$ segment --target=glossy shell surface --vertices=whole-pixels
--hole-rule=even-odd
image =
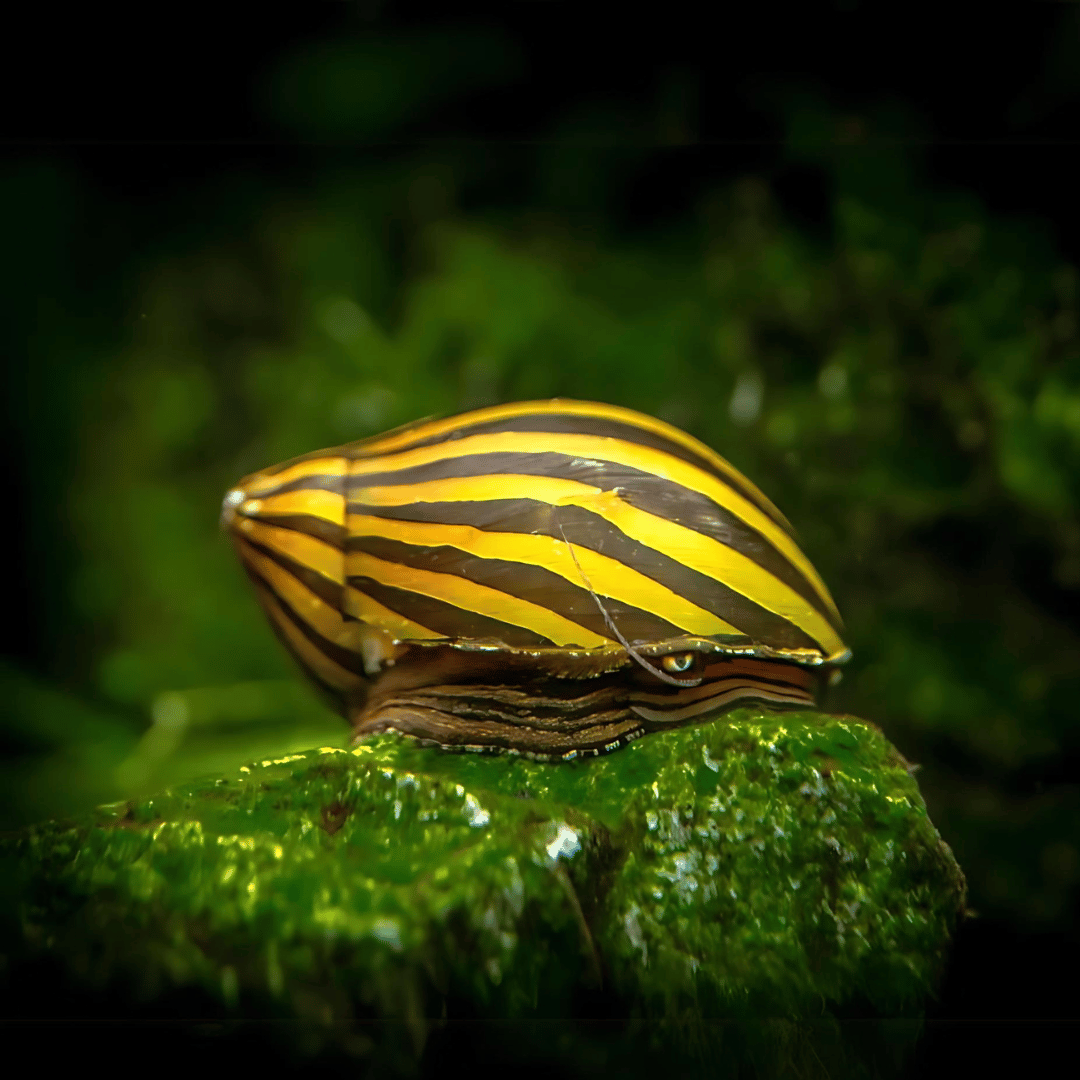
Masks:
[[[597,403],[556,400],[495,406],[443,420],[425,420],[374,438],[306,455],[242,479],[226,497],[222,514],[276,633],[312,679],[337,700],[355,697],[395,663],[430,650],[472,654],[470,671],[488,668],[564,678],[588,678],[626,666],[629,651],[664,662],[675,674],[689,670],[677,656],[698,656],[688,674],[699,678],[710,657],[782,662],[783,669],[830,667],[847,659],[839,615],[825,584],[797,545],[788,521],[755,485],[704,444],[668,424],[630,410]]]

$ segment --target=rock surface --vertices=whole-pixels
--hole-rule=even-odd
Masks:
[[[908,765],[875,727],[853,717],[743,709],[707,723],[645,738],[607,757],[552,765],[503,756],[443,753],[386,734],[351,749],[328,747],[261,762],[139,802],[101,807],[89,821],[46,823],[4,840],[5,877],[13,894],[4,952],[11,996],[16,972],[47,969],[88,995],[107,994],[117,1010],[186,1011],[228,1023],[261,1016],[293,1021],[273,1030],[278,1052],[347,1054],[399,1071],[426,1069],[437,1046],[456,1047],[456,1020],[500,1020],[507,1052],[572,1059],[580,1069],[654,1067],[649,1055],[675,1053],[716,1067],[750,1058],[762,1076],[850,1057],[843,1016],[916,1019],[940,975],[966,892],[961,870],[933,826]],[[608,1018],[600,1032],[575,1026],[567,1018]],[[48,1008],[27,994],[21,1015]],[[909,1023],[899,1041],[909,1044],[918,1026]]]

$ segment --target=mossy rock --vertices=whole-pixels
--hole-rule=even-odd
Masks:
[[[328,747],[247,765],[235,775],[197,782],[140,802],[101,807],[89,821],[42,824],[4,841],[5,881],[14,893],[6,965],[11,996],[18,999],[17,972],[42,970],[91,996],[106,993],[118,1009],[166,1016],[183,999],[183,1012],[235,1025],[261,1016],[296,1021],[274,1027],[274,1052],[351,1054],[385,1070],[423,1072],[462,1040],[460,1019],[494,1021],[504,1056],[546,1060],[585,1072],[617,1067],[636,1075],[673,1059],[703,1063],[711,1075],[734,1074],[749,1059],[759,1075],[812,1074],[885,1054],[896,1025],[871,1048],[853,1050],[842,1017],[907,1018],[900,1042],[910,1046],[923,1005],[940,976],[966,891],[961,870],[933,826],[907,763],[873,725],[848,716],[742,709],[710,722],[644,738],[607,757],[551,765],[503,756],[446,753],[386,734],[351,749]],[[24,1015],[35,1010],[32,993],[20,999]]]

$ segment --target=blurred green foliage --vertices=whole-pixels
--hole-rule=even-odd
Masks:
[[[792,521],[845,616],[854,659],[830,706],[876,721],[904,753],[924,763],[923,783],[932,815],[970,876],[973,906],[1044,926],[1066,921],[1080,879],[1075,790],[1009,790],[1009,779],[1075,751],[1080,658],[1080,278],[1037,223],[994,220],[973,196],[937,192],[922,178],[905,142],[865,138],[910,122],[886,113],[851,123],[804,97],[789,113],[788,162],[824,178],[832,215],[817,231],[796,226],[761,176],[719,181],[710,196],[650,229],[620,230],[611,209],[621,172],[648,155],[648,147],[604,148],[593,136],[627,128],[617,110],[584,108],[530,156],[531,202],[466,206],[462,193],[492,166],[488,150],[423,146],[326,167],[308,186],[288,192],[248,176],[207,189],[135,278],[116,274],[115,289],[132,297],[124,344],[114,347],[116,328],[80,325],[40,297],[22,438],[35,508],[29,528],[51,650],[37,675],[6,668],[4,735],[16,748],[0,778],[8,824],[148,791],[257,756],[346,740],[346,729],[297,684],[216,524],[221,495],[242,474],[313,449],[369,435],[413,419],[497,402],[557,395],[625,404],[678,424],[716,448],[765,490]],[[426,68],[428,83],[377,79],[384,101],[335,71],[352,71],[345,45],[340,57],[289,61],[267,84],[268,100],[287,126],[327,139],[348,128],[382,136],[436,101],[507,77],[499,62]],[[3,205],[27,207],[21,234],[31,278],[63,263],[67,227],[87,211],[61,169],[14,171],[3,182]],[[196,224],[206,208],[221,227]]]

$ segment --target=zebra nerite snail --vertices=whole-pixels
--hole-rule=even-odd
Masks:
[[[353,724],[356,737],[391,729],[444,747],[501,749],[547,760],[613,750],[646,733],[681,724],[746,699],[787,707],[812,707],[824,677],[851,655],[840,638],[841,618],[825,585],[793,540],[790,524],[755,486],[707,446],[670,425],[625,408],[555,399],[490,407],[444,420],[422,421],[377,437],[309,454],[247,477],[225,496],[222,516],[277,636],[311,679]]]

